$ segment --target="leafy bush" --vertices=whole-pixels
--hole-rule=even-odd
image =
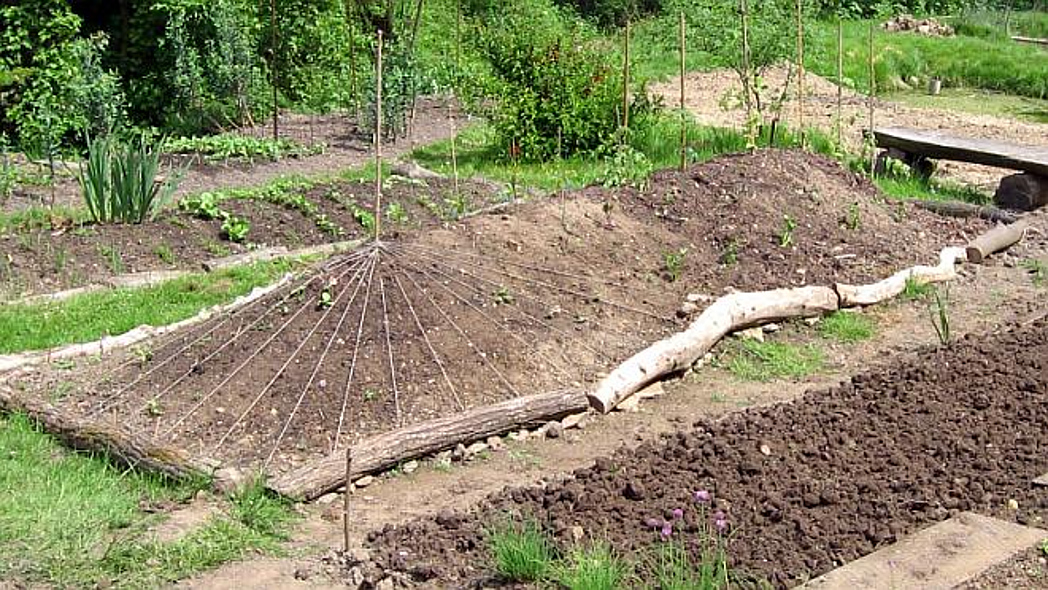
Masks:
[[[244,242],[250,230],[250,222],[243,218],[227,214],[221,226],[221,230],[224,236],[230,241],[240,243]]]
[[[180,200],[178,205],[181,210],[185,211],[198,218],[208,220],[217,219],[225,213],[219,208],[217,197],[212,193],[205,192]]]
[[[92,218],[97,222],[113,222],[140,223],[148,219],[153,219],[157,213],[171,198],[178,184],[177,178],[168,178],[158,182],[159,152],[147,144],[144,137],[126,144],[112,137],[101,137],[89,141],[89,154],[86,166],[81,165],[79,179],[86,205]]]
[[[586,31],[570,25],[555,8],[539,10],[523,5],[506,7],[502,13],[494,16],[479,40],[481,51],[489,60],[497,80],[490,92],[497,104],[493,117],[494,128],[506,155],[528,161],[539,161],[595,151],[614,142],[622,120],[622,68],[608,62],[602,53],[588,41]],[[651,106],[639,91],[631,106],[630,120],[634,127],[643,127]]]

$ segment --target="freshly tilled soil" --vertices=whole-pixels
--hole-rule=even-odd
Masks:
[[[967,509],[1040,527],[1048,515],[1048,491],[1030,482],[1048,468],[1048,317],[990,336],[972,337],[899,361],[882,370],[858,375],[839,387],[810,393],[792,403],[734,413],[719,421],[699,421],[689,429],[611,456],[546,487],[507,489],[466,513],[451,513],[373,532],[369,539],[373,562],[363,565],[375,581],[395,572],[435,587],[466,587],[492,577],[484,533],[511,514],[535,519],[563,545],[578,526],[589,540],[605,540],[625,555],[640,556],[659,541],[648,520],[673,520],[672,510],[684,509],[683,521],[675,521],[674,535],[687,540],[701,526],[700,515],[723,510],[730,527],[729,556],[734,571],[743,579],[768,581],[785,588],[869,553],[927,525]],[[696,503],[694,493],[700,489],[712,492],[711,505]]]

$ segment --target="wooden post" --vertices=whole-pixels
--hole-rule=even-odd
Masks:
[[[350,498],[351,493],[349,488],[352,484],[352,447],[347,446],[345,453],[345,480],[344,503],[344,551],[348,554],[351,545],[350,534],[350,507],[351,503]]]
[[[844,49],[843,44],[843,18],[838,14],[837,27],[837,110],[836,135],[837,149],[843,153],[843,140],[842,136],[843,120],[843,53]]]
[[[804,51],[803,0],[796,0],[797,35],[796,54],[798,73],[798,131],[800,135],[802,149],[806,149],[805,118],[805,76]]]
[[[453,114],[453,108],[452,103],[449,99],[448,106],[448,116],[451,129],[451,157],[453,176],[455,197],[459,198],[460,188],[459,173],[457,165],[456,138],[457,133],[455,120]]]
[[[278,80],[277,55],[278,37],[276,17],[276,0],[270,0],[271,47],[271,58],[270,62],[271,70],[272,98],[273,117],[272,126],[273,139],[277,140],[279,136],[278,121]]]
[[[876,96],[876,91],[874,43],[875,25],[872,20],[869,25],[869,37],[868,41],[869,59],[869,86],[868,109],[868,131],[869,137],[865,139],[870,150],[870,173],[872,177],[875,172],[876,150],[873,143],[874,122],[874,103]]]
[[[628,130],[629,126],[629,97],[630,75],[630,40],[631,24],[629,19],[627,19],[624,34],[623,80],[623,91],[622,102],[623,112],[622,125],[623,129]]]
[[[383,32],[380,28],[377,33],[376,68],[376,109],[374,139],[376,172],[375,185],[375,218],[374,238],[377,242],[381,234],[382,210],[382,176],[381,172],[382,164],[382,66],[383,40]]]
[[[686,21],[683,9],[680,13],[680,98],[681,121],[680,140],[680,167],[681,171],[685,170],[687,163],[687,127],[686,104],[685,86],[686,64]]]
[[[749,39],[748,16],[748,0],[740,0],[741,12],[742,46],[742,51],[743,89],[746,114],[747,137],[749,145],[748,147],[752,148],[756,146],[756,139],[754,136],[755,127],[753,119],[753,106],[751,92],[751,87],[752,79],[750,67],[750,54]]]

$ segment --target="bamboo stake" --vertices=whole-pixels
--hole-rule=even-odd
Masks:
[[[843,119],[843,19],[838,15],[837,26],[837,111],[836,136],[837,149],[843,151],[843,141],[842,137]]]
[[[357,73],[355,38],[355,29],[352,18],[347,14],[347,19],[349,27],[349,35],[350,39],[349,48],[350,70],[350,91],[353,103],[354,117],[359,123],[360,115],[360,104],[358,88]]]
[[[348,554],[351,545],[350,534],[350,487],[352,480],[352,447],[347,447],[345,454],[345,480],[344,503],[344,551]]]
[[[382,175],[381,171],[382,165],[382,72],[383,32],[380,28],[377,32],[376,70],[376,112],[374,137],[376,170],[375,185],[375,219],[374,240],[378,241],[381,234],[382,210]]]
[[[751,86],[752,80],[750,66],[749,30],[748,21],[748,0],[740,0],[741,12],[742,44],[742,55],[743,85],[746,113],[747,139],[751,149],[756,146],[756,139],[754,136],[755,127],[753,119],[753,106],[751,92]]]
[[[462,17],[461,0],[456,0],[456,10],[455,33],[455,61],[456,75],[460,74],[461,66],[460,60],[461,58],[461,23]]]
[[[804,54],[803,0],[796,0],[796,7],[797,29],[797,40],[796,55],[798,71],[798,130],[800,134],[801,144],[801,149],[806,149],[805,116],[805,77]]]
[[[625,27],[624,40],[623,79],[623,95],[622,99],[623,113],[623,129],[628,130],[629,126],[629,109],[630,61],[630,37],[631,25],[630,20],[627,19]]]
[[[460,193],[460,186],[459,173],[457,165],[456,137],[457,133],[456,124],[453,114],[452,102],[449,99],[448,106],[448,116],[451,128],[451,159],[453,175],[454,189],[454,194],[457,199]]]
[[[681,171],[685,170],[687,162],[687,156],[686,152],[687,148],[686,107],[685,82],[686,68],[686,21],[683,9],[680,13],[680,115],[681,119],[680,140],[680,167]]]
[[[874,104],[876,93],[874,42],[875,24],[871,21],[869,25],[869,33],[868,37],[869,49],[869,86],[868,109],[868,132],[869,136],[866,140],[870,151],[870,169],[871,177],[875,172],[876,149],[873,146],[874,116]]]
[[[276,0],[270,0],[270,11],[271,39],[272,51],[270,64],[271,68],[272,100],[273,116],[272,127],[273,139],[277,140],[279,136],[278,121],[278,76],[277,57],[278,35],[276,19]]]

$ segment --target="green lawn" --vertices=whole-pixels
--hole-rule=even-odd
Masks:
[[[192,275],[144,288],[122,288],[82,294],[64,301],[28,304],[0,305],[0,354],[45,349],[66,344],[93,341],[105,335],[118,335],[144,324],[156,326],[169,324],[192,316],[205,308],[230,301],[256,287],[270,284],[293,267],[294,263],[284,260],[257,263],[207,274]]]
[[[103,458],[67,450],[23,415],[0,416],[0,545],[0,579],[35,586],[82,588],[87,587],[154,588],[252,552],[277,551],[291,514],[283,503],[265,495],[259,485],[223,502],[225,508],[204,525],[172,543],[160,543],[143,536],[143,530],[163,517],[152,513],[153,507],[187,500],[207,482],[171,482],[160,477],[114,466]]]

